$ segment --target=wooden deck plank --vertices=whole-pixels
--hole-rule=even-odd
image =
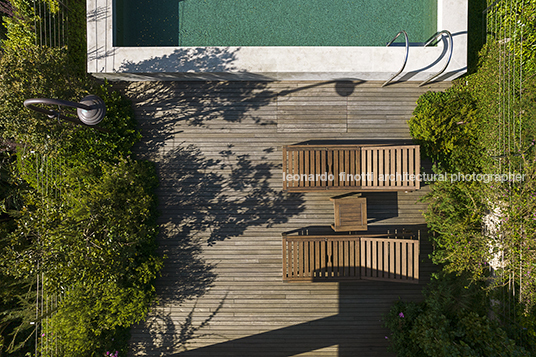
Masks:
[[[281,233],[309,226],[329,226],[334,219],[330,192],[281,193],[282,147],[310,140],[329,141],[410,140],[407,124],[419,95],[428,90],[445,89],[449,84],[420,87],[415,83],[408,82],[382,88],[380,83],[290,81],[281,82],[119,82],[113,84],[133,101],[133,108],[144,138],[136,150],[137,156],[155,161],[160,178],[159,197],[161,216],[160,251],[168,256],[161,278],[157,280],[158,306],[149,314],[148,322],[132,329],[131,355],[148,356],[167,355],[187,350],[190,356],[258,355],[259,350],[281,355],[337,356],[341,355],[388,356],[386,334],[379,321],[397,298],[418,300],[423,286],[434,267],[421,263],[419,285],[371,281],[355,283],[285,283],[281,282],[282,266],[292,273],[295,268],[291,259],[283,266],[283,259],[293,253],[290,246],[281,246]],[[392,193],[374,192],[367,196],[369,230],[385,226],[410,227],[424,224],[418,199],[429,191],[425,185],[421,191]],[[326,262],[319,260],[324,246],[318,241],[302,247],[301,254],[309,253],[311,266],[295,267],[304,274],[326,272]],[[180,330],[188,320],[193,328],[206,324],[185,341],[178,340]],[[364,154],[350,160],[350,167],[356,162],[355,172],[368,163]],[[310,156],[309,166],[317,171],[321,169],[320,155]],[[424,236],[421,241],[422,256],[426,257],[432,249]],[[337,94],[336,86],[352,89],[350,96],[342,97]],[[365,261],[365,251],[357,250],[353,259]],[[217,234],[223,239],[207,246],[206,241]],[[203,287],[203,279],[213,280],[211,287]],[[287,161],[295,159],[289,151]],[[384,157],[384,172],[388,164]]]

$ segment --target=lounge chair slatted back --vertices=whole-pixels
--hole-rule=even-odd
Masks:
[[[355,191],[408,191],[420,189],[420,183],[418,179],[420,171],[420,151],[418,145],[389,146],[339,145],[320,146],[314,145],[292,145],[283,147],[283,189],[292,192],[304,192],[320,190]]]
[[[322,236],[295,236],[283,234],[282,244],[283,258],[283,282],[319,282],[355,280],[372,280],[393,281],[411,283],[419,283],[419,239],[405,239],[368,235],[364,236],[352,235]]]

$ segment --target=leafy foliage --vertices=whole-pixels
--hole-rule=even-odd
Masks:
[[[154,255],[154,240],[156,232],[154,221],[154,198],[152,191],[156,183],[153,169],[149,163],[123,160],[114,165],[104,164],[101,177],[84,167],[71,171],[62,183],[66,191],[55,209],[40,207],[26,212],[19,220],[26,227],[24,239],[39,235],[40,226],[46,224],[47,236],[40,236],[37,254],[41,257],[42,271],[46,278],[45,289],[63,294],[62,302],[57,313],[53,315],[47,332],[60,336],[62,349],[72,355],[85,356],[106,347],[102,342],[108,340],[102,338],[144,319],[155,290],[151,283],[162,266],[162,261]],[[19,266],[34,267],[20,260]],[[26,256],[28,249],[23,252],[18,252],[18,256]]]
[[[481,223],[486,207],[481,201],[481,197],[478,193],[482,190],[479,182],[456,182],[444,181],[433,183],[431,192],[422,199],[428,204],[424,213],[427,225],[434,234],[432,238],[435,248],[432,256],[434,264],[443,264],[445,270],[451,272],[471,272],[474,279],[480,279],[490,259],[489,254],[488,239],[482,235]]]
[[[86,61],[88,54],[87,50],[86,29],[86,1],[71,1],[69,4],[69,25],[67,28],[67,49],[70,68],[78,75],[83,77],[86,73]]]
[[[487,186],[484,195],[493,202],[495,207],[500,207],[500,221],[499,225],[496,252],[501,252],[504,257],[505,266],[497,268],[497,277],[494,281],[493,287],[501,286],[508,283],[509,277],[513,277],[519,289],[519,300],[524,308],[524,312],[527,316],[536,306],[536,243],[534,239],[536,235],[536,158],[532,155],[529,159],[522,154],[523,164],[521,171],[525,177],[522,182],[505,182],[493,187]]]
[[[155,254],[155,238],[157,233],[155,196],[156,174],[152,164],[132,158],[131,148],[140,137],[130,104],[106,83],[99,86],[70,70],[67,50],[31,46],[17,54],[8,50],[0,61],[0,94],[4,99],[0,105],[0,136],[16,143],[16,161],[2,167],[10,177],[16,179],[3,194],[5,224],[1,226],[6,240],[2,247],[1,274],[17,288],[17,296],[24,297],[17,306],[5,299],[6,328],[2,334],[11,351],[17,348],[28,347],[31,342],[19,339],[35,331],[29,324],[32,315],[35,321],[35,292],[31,288],[23,294],[23,288],[34,285],[37,274],[44,276],[45,292],[63,297],[57,310],[39,324],[44,339],[56,338],[64,355],[94,356],[110,350],[126,352],[129,326],[144,319],[154,295],[153,281],[162,267],[162,259]],[[28,98],[45,97],[78,101],[89,93],[97,94],[106,102],[107,114],[101,125],[107,133],[62,122],[24,108],[23,101]],[[9,336],[13,331],[21,331],[17,337]],[[11,204],[15,198],[18,205]]]
[[[7,8],[9,8],[9,13],[3,17],[3,24],[6,29],[6,39],[1,41],[1,47],[7,52],[11,51],[16,52],[34,45],[36,41],[36,33],[34,28],[34,24],[38,19],[33,10],[31,1],[27,0],[9,0]]]
[[[427,92],[418,99],[417,106],[409,123],[411,136],[421,145],[424,155],[430,157],[442,169],[452,172],[472,172],[479,171],[481,165],[479,161],[483,150],[476,144],[475,140],[479,133],[479,117],[475,102],[470,93],[456,87],[445,92]]]
[[[36,315],[34,311],[35,293],[33,279],[25,279],[15,278],[6,271],[6,266],[0,261],[0,356],[4,350],[14,356],[18,356],[17,349],[28,342],[33,343],[27,339],[33,334],[34,328],[27,322]],[[7,212],[15,212],[19,207],[20,199],[17,194],[17,181],[12,175],[11,169],[14,160],[8,149],[2,145],[0,149],[0,256],[4,255],[10,244],[10,240],[6,238],[15,228],[14,221]]]
[[[61,349],[65,355],[89,356],[110,349],[124,350],[124,346],[116,345],[121,341],[126,344],[125,329],[144,318],[154,295],[153,281],[162,266],[162,259],[155,255],[156,207],[154,192],[157,182],[153,164],[128,158],[129,140],[115,147],[108,140],[120,134],[117,132],[89,142],[78,141],[78,146],[67,146],[45,153],[21,148],[18,152],[18,164],[14,174],[22,179],[27,188],[19,191],[23,204],[18,210],[10,211],[11,220],[16,226],[6,233],[9,240],[3,250],[3,270],[8,276],[20,281],[33,280],[37,274],[44,274],[44,289],[49,293],[63,296],[58,309],[42,328],[45,336],[54,335],[61,341]],[[111,151],[89,161],[77,154],[70,154],[69,148],[91,153],[87,146],[99,143]],[[130,139],[139,137],[134,131]],[[129,127],[119,125],[118,130]]]
[[[11,144],[0,147],[0,204],[0,333],[0,354],[7,352],[14,356],[21,356],[34,349],[36,327],[45,342],[58,343],[60,356],[97,356],[113,350],[126,355],[130,326],[144,319],[154,295],[153,281],[162,267],[162,259],[155,254],[155,239],[157,232],[155,190],[157,182],[153,164],[132,158],[132,145],[142,137],[137,130],[130,103],[106,83],[98,85],[85,75],[85,2],[76,1],[69,5],[68,48],[36,47],[36,31],[34,24],[40,21],[32,9],[34,2],[30,0],[11,0],[13,13],[3,19],[7,34],[3,42],[0,60],[0,140]],[[29,98],[55,98],[77,102],[90,93],[100,96],[107,106],[106,117],[100,125],[108,132],[103,133],[45,116],[25,108],[22,103]],[[35,321],[36,276],[42,277],[40,294],[62,297],[57,307]],[[53,13],[59,10],[58,0],[43,0]],[[74,109],[62,108],[64,115],[76,116]]]
[[[495,6],[494,13],[501,20],[497,22],[494,35],[504,43],[506,50],[514,54],[516,58],[520,59],[523,66],[524,75],[530,77],[536,74],[536,28],[534,24],[536,21],[536,1],[532,0],[523,0],[513,8],[512,4],[507,2],[498,2]]]
[[[483,356],[530,356],[529,352],[515,343],[499,325],[496,321],[492,321],[486,316],[487,312],[485,301],[486,297],[481,286],[473,284],[465,277],[458,277],[442,274],[438,280],[433,281],[425,293],[425,301],[421,303],[399,301],[393,305],[390,311],[384,318],[384,325],[392,331],[389,338],[391,343],[390,349],[400,357]]]
[[[410,304],[400,303],[394,308],[416,317],[406,320],[404,329],[395,311],[390,312],[390,328],[394,331],[393,346],[402,355],[505,355],[510,356],[536,354],[536,280],[535,276],[536,260],[534,241],[536,224],[535,149],[536,119],[536,65],[534,51],[536,29],[534,25],[536,0],[517,2],[516,9],[511,8],[512,3],[498,2],[494,4],[494,32],[482,49],[477,71],[459,80],[445,93],[427,94],[421,99],[410,124],[413,136],[423,145],[423,152],[437,162],[435,170],[479,172],[496,175],[505,173],[524,175],[523,181],[496,179],[491,182],[435,182],[425,200],[429,204],[424,214],[434,242],[433,261],[454,276],[448,278],[442,273],[423,304]],[[470,289],[472,285],[489,294],[478,299],[461,316],[448,313],[457,310],[444,300],[434,299],[430,294],[442,284],[454,284],[462,282]],[[462,122],[471,124],[466,132],[456,124]],[[514,55],[519,62],[504,61]],[[500,324],[502,330],[494,334]],[[512,340],[525,351],[514,346]],[[495,303],[488,307],[490,299]]]
[[[24,100],[31,98],[59,98],[77,102],[92,89],[90,83],[86,79],[75,77],[69,68],[65,49],[39,47],[33,45],[16,52],[8,50],[0,59],[0,95],[3,99],[0,103],[0,129],[4,138],[12,139],[17,142],[30,143],[36,147],[43,148],[55,142],[63,142],[62,133],[75,130],[71,124],[58,124],[57,120],[32,111],[24,107]]]

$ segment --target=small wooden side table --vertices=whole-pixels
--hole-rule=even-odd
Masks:
[[[347,196],[345,197],[334,197],[329,199],[334,203],[334,211],[335,223],[330,226],[337,232],[346,231],[367,231],[367,209],[366,198],[355,196]]]

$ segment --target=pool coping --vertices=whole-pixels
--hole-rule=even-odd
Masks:
[[[113,47],[113,0],[87,0],[87,71],[97,77],[113,80],[318,80],[378,80],[385,81],[398,71],[402,65],[405,49],[399,46],[385,47],[180,47]],[[467,46],[468,0],[439,0],[437,12],[438,20],[438,31],[447,30],[452,33],[453,43],[453,52],[451,60],[445,71],[437,80],[451,80],[460,76],[467,71]],[[403,72],[394,81],[422,81],[439,72],[445,65],[448,55],[448,43],[445,38],[436,46],[424,48],[422,44],[411,44],[407,64]]]

